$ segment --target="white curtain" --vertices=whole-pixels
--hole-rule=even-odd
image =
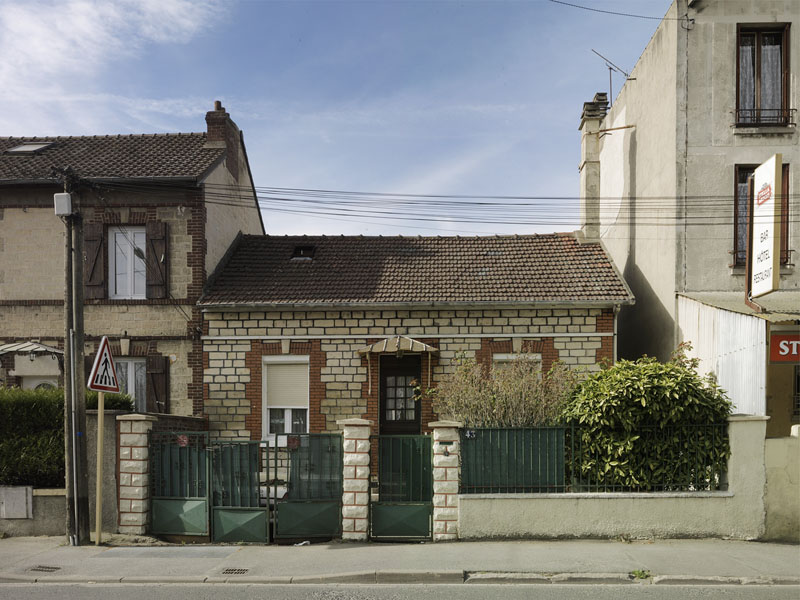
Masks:
[[[782,33],[762,33],[760,74],[761,78],[761,100],[762,120],[778,120],[780,116],[780,110],[782,106],[782,83],[781,79],[782,71]]]
[[[742,35],[740,39],[739,52],[739,109],[746,112],[741,112],[739,116],[739,122],[750,122],[754,120],[755,96],[755,34]]]

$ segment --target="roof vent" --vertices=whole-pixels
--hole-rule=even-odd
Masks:
[[[314,256],[315,251],[315,247],[311,245],[302,245],[298,246],[295,246],[293,252],[292,256],[292,260],[312,260]]]
[[[39,142],[24,142],[21,144],[6,150],[6,154],[35,154],[49,147],[55,143],[51,141],[41,141]]]

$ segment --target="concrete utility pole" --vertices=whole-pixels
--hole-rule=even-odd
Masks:
[[[64,184],[65,194],[56,194],[69,204],[68,210],[55,197],[56,213],[64,217],[66,228],[65,242],[64,363],[64,378],[65,396],[64,417],[66,484],[66,529],[69,542],[73,545],[87,544],[90,540],[89,519],[88,464],[86,442],[86,415],[85,394],[83,292],[83,224],[81,214],[72,207],[73,190],[78,179],[70,168],[56,171]]]

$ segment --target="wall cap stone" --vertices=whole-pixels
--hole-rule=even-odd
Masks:
[[[431,428],[461,428],[465,425],[462,422],[445,420],[442,420],[433,422],[427,424]]]
[[[33,496],[66,496],[66,488],[33,488],[32,493]]]
[[[370,420],[358,418],[350,418],[348,419],[337,420],[336,422],[338,425],[349,426],[370,426],[373,422]]]
[[[770,420],[770,416],[756,415],[732,415],[728,417],[728,422],[735,422],[758,421],[766,421]]]
[[[656,500],[670,498],[700,499],[715,498],[731,498],[735,496],[734,492],[729,491],[705,492],[590,492],[583,493],[579,492],[559,493],[521,493],[477,494],[458,494],[459,501],[475,499],[485,500],[552,499],[568,499],[572,500],[579,499],[617,499]]]
[[[129,414],[123,414],[116,417],[118,421],[149,421],[154,422],[158,420],[158,418],[150,415],[135,413]]]

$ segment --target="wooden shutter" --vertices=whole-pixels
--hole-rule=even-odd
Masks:
[[[104,243],[104,224],[84,224],[84,286],[86,299],[101,299],[106,297],[106,291],[105,276],[106,272]]]
[[[153,221],[146,223],[146,298],[151,299],[167,298],[167,269],[168,257],[167,226],[165,222]]]
[[[160,413],[166,414],[169,412],[168,393],[168,357],[160,355],[149,355],[147,358],[147,395],[146,400],[147,412]]]

